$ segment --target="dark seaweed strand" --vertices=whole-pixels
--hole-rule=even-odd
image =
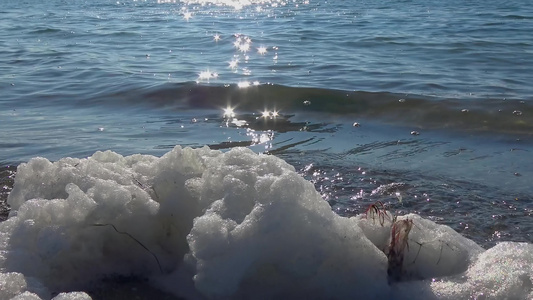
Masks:
[[[389,285],[393,284],[392,283],[401,281],[403,269],[403,264],[404,258],[402,253],[402,255],[398,255],[392,247],[391,248],[389,254],[387,255],[388,261],[388,266],[387,270],[388,280]]]
[[[100,224],[96,223],[98,224],[93,224],[93,226],[111,226],[117,233],[126,235],[136,242],[152,255],[156,261],[160,270],[161,274],[164,274],[163,270],[159,261],[156,255],[137,239],[127,232],[122,232],[117,229],[113,224]]]

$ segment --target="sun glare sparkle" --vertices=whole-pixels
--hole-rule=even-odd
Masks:
[[[229,62],[229,67],[232,69],[236,69],[238,66],[238,62],[237,60],[233,60]]]
[[[243,43],[239,45],[238,48],[241,52],[248,52],[250,49],[250,43]]]
[[[215,34],[213,38],[214,38],[214,40],[218,42],[220,39],[221,41],[221,38],[219,34]]]
[[[257,49],[258,53],[262,55],[266,54],[267,52],[267,48],[263,46],[262,46],[258,48]]]
[[[274,132],[270,130],[268,130],[264,132],[258,132],[252,129],[248,128],[247,131],[247,135],[251,137],[252,141],[252,145],[265,144],[265,149],[270,149],[272,146],[271,142],[274,138]]]
[[[237,85],[240,88],[247,88],[251,86],[251,83],[248,81],[240,81],[242,82],[238,82]]]
[[[200,79],[209,79],[211,77],[211,73],[208,71],[202,71],[201,73],[200,71],[199,78]]]
[[[243,52],[247,52],[250,50],[252,42],[251,38],[237,33],[238,34],[234,34],[235,38],[235,40],[233,43],[234,47],[238,49],[239,51]]]
[[[261,111],[261,116],[262,118],[275,119],[278,117],[279,117],[279,112],[276,110],[271,110],[265,109],[262,113]]]
[[[218,77],[218,73],[216,72],[211,72],[210,70],[206,70],[199,73],[198,77],[198,81],[205,80],[210,81],[208,80],[212,78],[216,78]]]
[[[229,106],[223,110],[224,112],[224,118],[233,118],[235,117],[234,108],[233,108]]]
[[[192,18],[192,13],[190,12],[184,12],[183,14],[183,18],[188,21],[188,20]]]

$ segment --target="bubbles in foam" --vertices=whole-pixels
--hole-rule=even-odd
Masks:
[[[160,158],[147,155],[122,156],[110,151],[98,152],[86,159],[65,158],[53,163],[43,158],[36,158],[19,166],[13,190],[8,199],[12,212],[9,219],[0,224],[0,296],[51,298],[50,291],[79,293],[58,294],[59,299],[89,299],[82,291],[106,278],[129,276],[148,279],[153,286],[190,298],[250,299],[283,297],[344,299],[349,298],[447,299],[472,297],[482,294],[495,298],[511,295],[522,299],[531,297],[533,250],[530,244],[504,243],[486,251],[451,229],[415,215],[390,217],[380,223],[361,216],[347,218],[336,215],[310,182],[306,181],[286,162],[273,156],[256,154],[246,148],[236,148],[224,153],[206,148],[194,149],[177,147]],[[408,235],[399,282],[387,283],[387,253],[393,220],[410,220],[412,227]]]

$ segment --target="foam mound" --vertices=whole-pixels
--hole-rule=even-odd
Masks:
[[[19,166],[13,189],[7,200],[12,209],[8,219],[0,224],[0,299],[91,299],[85,292],[106,281],[121,278],[143,278],[156,288],[190,299],[272,299],[278,297],[321,299],[456,299],[482,295],[488,299],[532,297],[533,249],[529,244],[504,243],[486,251],[446,226],[437,224],[413,214],[396,218],[413,223],[403,261],[401,280],[391,283],[387,274],[388,262],[387,257],[392,221],[380,222],[365,215],[349,218],[336,215],[310,182],[298,175],[292,166],[273,156],[257,154],[246,148],[237,148],[225,153],[204,148],[194,149],[177,147],[161,157],[142,155],[122,156],[111,151],[99,152],[85,159],[65,158],[53,163],[43,158],[35,158]]]

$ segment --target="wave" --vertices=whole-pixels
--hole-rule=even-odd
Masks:
[[[64,30],[56,28],[46,27],[40,27],[29,32],[29,34],[49,34],[62,33],[66,33]]]
[[[294,87],[272,84],[251,85],[246,87],[237,84],[231,85],[202,85],[193,82],[159,85],[144,90],[126,91],[87,101],[92,105],[95,101],[121,104],[125,101],[128,106],[148,105],[155,107],[182,111],[207,109],[214,110],[223,110],[231,107],[236,114],[257,114],[266,110],[275,112],[282,116],[297,114],[315,114],[319,119],[320,116],[353,118],[355,120],[364,119],[431,129],[438,128],[466,131],[475,131],[531,135],[533,131],[533,103],[529,101],[509,99],[467,99],[445,98],[385,92],[352,91],[304,87]]]

